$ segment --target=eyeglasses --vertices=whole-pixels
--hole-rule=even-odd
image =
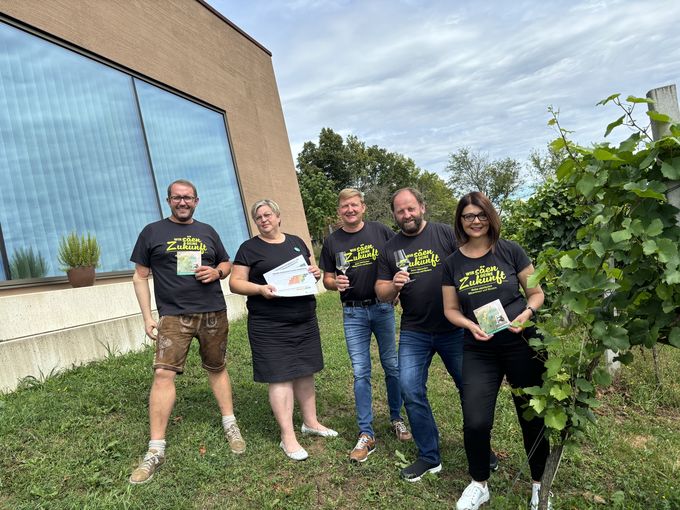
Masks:
[[[265,213],[265,214],[257,216],[254,219],[256,223],[261,223],[261,222],[266,220],[270,220],[274,215],[273,213]]]
[[[482,212],[483,213],[473,214],[471,213],[462,215],[463,220],[468,223],[473,223],[476,217],[480,222],[484,222],[488,221],[488,217],[487,214]]]
[[[183,201],[188,204],[193,203],[196,201],[197,197],[191,196],[170,196],[169,199],[172,203],[176,203],[177,204],[181,203],[181,201]]]

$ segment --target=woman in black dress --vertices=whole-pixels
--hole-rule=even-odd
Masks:
[[[268,383],[270,405],[281,430],[280,446],[289,458],[302,461],[309,456],[297,440],[293,424],[294,399],[298,401],[303,419],[301,433],[334,438],[338,433],[319,424],[316,413],[314,374],[324,368],[316,310],[316,301],[313,295],[290,297],[278,297],[274,286],[267,284],[263,274],[299,256],[303,256],[309,271],[317,280],[321,277],[319,267],[310,264],[310,251],[300,238],[280,231],[280,210],[276,202],[266,199],[256,202],[251,208],[251,214],[260,234],[242,243],[234,259],[230,283],[231,292],[247,296],[248,320],[248,333],[252,353],[254,381]]]

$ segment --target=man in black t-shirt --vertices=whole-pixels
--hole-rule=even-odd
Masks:
[[[453,229],[448,225],[427,222],[424,218],[425,203],[421,193],[413,188],[404,188],[396,192],[392,197],[391,207],[395,220],[401,231],[387,242],[378,259],[378,277],[375,287],[378,298],[385,301],[394,300],[398,295],[403,309],[400,331],[399,348],[400,385],[413,435],[418,449],[418,457],[415,462],[401,471],[401,477],[409,481],[418,481],[426,472],[435,473],[441,471],[441,460],[439,450],[439,434],[427,396],[426,385],[430,363],[435,353],[439,354],[459,390],[461,386],[463,346],[463,334],[461,329],[454,326],[444,317],[441,287],[443,262],[446,257],[456,250],[456,243]],[[404,264],[396,254],[397,250],[404,250],[405,260]]]
[[[225,363],[228,326],[226,306],[220,283],[231,271],[229,257],[216,231],[210,226],[192,218],[199,200],[195,186],[187,180],[177,180],[169,185],[167,200],[172,213],[168,218],[147,225],[140,234],[131,256],[135,266],[133,285],[144,321],[146,335],[155,341],[154,377],[149,398],[150,439],[147,454],[128,480],[135,484],[148,482],[165,459],[165,432],[175,399],[175,377],[182,372],[193,336],[199,339],[202,367],[207,371],[210,385],[220,408],[225,434],[234,453],[243,453],[246,447],[234,417],[231,386]],[[152,316],[149,277],[153,272],[154,294],[160,318],[157,322]]]
[[[399,372],[396,345],[394,308],[392,302],[378,302],[374,288],[377,271],[377,258],[386,243],[394,234],[387,226],[377,222],[365,222],[363,218],[366,208],[362,192],[348,187],[340,192],[338,202],[338,213],[343,225],[324,240],[319,266],[324,270],[323,283],[326,289],[339,291],[343,309],[343,322],[347,347],[353,369],[355,404],[360,437],[350,455],[350,460],[363,463],[375,448],[375,436],[373,428],[371,377],[371,357],[370,353],[371,335],[375,335],[385,378],[392,428],[399,440],[410,440],[411,436],[400,414],[402,403],[399,381]],[[339,268],[335,258],[338,253],[345,254],[347,268]]]

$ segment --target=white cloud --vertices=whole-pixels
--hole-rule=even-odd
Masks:
[[[537,2],[414,0],[301,0],[274,2],[264,1],[209,0],[211,4],[272,52],[294,158],[306,140],[316,140],[321,127],[330,127],[344,135],[351,133],[370,144],[376,144],[413,158],[421,168],[443,172],[450,153],[465,145],[497,157],[514,157],[523,161],[533,148],[543,148],[555,133],[547,127],[549,105],[559,108],[564,126],[575,131],[576,140],[583,144],[601,140],[606,125],[619,115],[613,109],[594,106],[597,101],[615,92],[643,96],[649,89],[677,82],[680,77],[680,32],[676,27],[680,14],[680,2],[619,0],[615,1]]]

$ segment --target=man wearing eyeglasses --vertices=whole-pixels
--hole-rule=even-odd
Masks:
[[[377,300],[374,288],[377,272],[377,256],[394,233],[382,223],[363,220],[366,208],[362,191],[347,187],[339,193],[337,213],[343,225],[324,240],[319,264],[324,271],[323,282],[326,289],[339,291],[343,309],[343,320],[346,343],[353,371],[355,404],[359,434],[357,444],[350,453],[350,461],[363,463],[375,449],[375,435],[373,427],[371,376],[371,336],[375,335],[382,367],[384,371],[389,411],[392,431],[400,441],[407,441],[413,439],[401,416],[402,399],[399,384],[399,372],[396,346],[394,306],[391,301],[381,302]],[[336,260],[339,254],[345,257],[345,264]]]
[[[385,301],[394,300],[398,295],[403,310],[400,329],[399,350],[400,385],[418,454],[415,462],[401,470],[401,478],[414,483],[427,473],[438,473],[442,468],[439,447],[439,433],[427,396],[428,371],[434,354],[439,355],[460,393],[462,380],[463,332],[444,317],[441,287],[444,259],[457,249],[453,228],[448,225],[426,221],[424,217],[426,210],[425,200],[417,189],[409,187],[397,191],[392,195],[391,208],[400,232],[387,242],[378,259],[378,273],[375,289],[379,299]],[[493,470],[498,464],[494,454],[490,463]]]
[[[228,327],[226,305],[220,283],[231,271],[231,262],[217,232],[209,225],[192,218],[199,201],[195,186],[188,180],[177,180],[169,185],[167,200],[171,213],[169,217],[146,226],[140,234],[131,256],[131,261],[135,263],[133,285],[144,321],[146,335],[155,341],[154,376],[149,398],[150,439],[147,454],[128,480],[133,484],[148,483],[165,459],[165,436],[167,424],[175,402],[175,377],[182,373],[191,342],[195,336],[199,341],[202,364],[208,375],[208,380],[221,412],[225,434],[233,453],[243,453],[246,446],[234,417],[231,385],[225,364]],[[153,273],[154,293],[160,319],[156,321],[152,316],[149,277]]]

